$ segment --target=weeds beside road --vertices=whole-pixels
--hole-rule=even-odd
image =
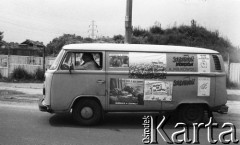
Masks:
[[[43,84],[41,83],[12,83],[0,82],[0,101],[4,101],[19,102],[37,102],[42,95],[42,90]]]

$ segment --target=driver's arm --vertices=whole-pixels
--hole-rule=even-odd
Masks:
[[[86,70],[86,65],[74,65],[74,69],[77,70]]]

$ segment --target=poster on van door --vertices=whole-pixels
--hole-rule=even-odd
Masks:
[[[197,67],[196,63],[197,65],[196,55],[194,54],[176,54],[172,53],[174,54],[168,54],[167,61],[167,71],[174,72],[195,72],[197,71]]]
[[[198,96],[210,96],[210,78],[204,77],[199,77],[198,80]]]
[[[161,79],[166,79],[163,77],[165,77],[164,75],[166,71],[166,53],[139,53],[135,52],[137,53],[129,53],[129,68],[130,78],[152,79],[156,78]]]
[[[210,56],[207,54],[199,54],[197,55],[198,61],[198,72],[210,72]]]
[[[147,80],[145,81],[144,94],[144,100],[148,100],[159,101],[157,100],[164,101],[172,101],[172,94],[173,82],[167,81],[159,81]]]
[[[111,104],[115,104],[138,105],[142,105],[144,104],[143,100],[144,90],[143,92],[144,86],[144,80],[138,79],[131,79],[115,78],[111,78],[110,81],[110,98],[109,103]]]

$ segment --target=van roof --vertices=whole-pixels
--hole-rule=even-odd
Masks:
[[[68,50],[85,50],[104,51],[116,51],[135,52],[167,52],[174,53],[172,52],[183,53],[219,53],[219,52],[209,49],[193,47],[184,46],[180,46],[162,45],[155,45],[137,44],[122,44],[106,43],[108,44],[102,43],[83,43],[81,44],[73,44],[65,45],[63,48],[63,49]]]

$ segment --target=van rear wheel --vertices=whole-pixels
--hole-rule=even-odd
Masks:
[[[102,109],[100,105],[96,101],[92,100],[82,100],[84,101],[79,101],[73,108],[73,117],[79,124],[84,125],[94,125],[100,122],[102,115]]]
[[[194,104],[190,104],[192,105],[186,105],[180,106],[179,110],[178,111],[178,117],[180,120],[181,121],[189,125],[191,125],[193,123],[198,123],[202,121],[204,114],[204,109],[202,105]]]

